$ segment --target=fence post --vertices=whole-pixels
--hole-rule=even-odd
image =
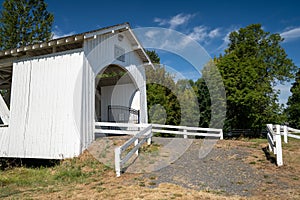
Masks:
[[[188,138],[187,135],[187,130],[185,129],[183,130],[184,134],[184,138],[187,139]]]
[[[287,137],[288,133],[288,129],[287,125],[284,125],[283,128],[284,142],[287,143],[288,143],[288,135]]]
[[[223,130],[221,128],[220,133],[220,138],[222,141],[224,136],[223,135]]]
[[[136,140],[134,142],[134,146],[137,146],[139,142],[139,139],[137,137]],[[138,148],[135,153],[138,157],[139,152],[138,150]]]
[[[269,131],[272,130],[273,130],[273,125],[271,124],[267,124],[267,130],[268,130],[267,135],[269,150],[271,153],[273,150],[273,146],[271,146],[270,141],[268,140],[270,140],[274,141],[273,137],[275,136]],[[271,135],[272,138],[270,138]]]
[[[276,150],[277,152],[276,156],[277,164],[278,166],[282,166],[283,164],[282,149],[281,138],[280,129],[280,125],[276,125],[276,136],[275,134],[276,142]]]
[[[147,140],[147,145],[151,145],[152,135],[153,137],[152,130],[152,125],[151,125],[150,129],[149,132],[150,130],[149,136]]]
[[[119,177],[120,177],[121,173],[121,162],[120,158],[121,152],[120,147],[116,147],[115,150],[115,166],[116,176]]]

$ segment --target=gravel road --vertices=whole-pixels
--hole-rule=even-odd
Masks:
[[[232,149],[213,148],[212,150],[205,158],[199,159],[199,147],[203,142],[200,140],[195,140],[184,154],[172,164],[157,171],[151,173],[145,174],[145,177],[152,179],[153,184],[150,184],[154,187],[163,182],[167,182],[198,190],[212,190],[215,192],[225,193],[230,195],[237,194],[243,196],[250,196],[252,192],[251,189],[256,189],[256,185],[260,182],[260,178],[250,166],[241,161],[245,157],[246,157],[248,153],[236,148]]]

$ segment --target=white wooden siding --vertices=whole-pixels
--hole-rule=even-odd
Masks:
[[[123,40],[119,41],[117,36],[113,36],[113,34],[108,34],[91,38],[93,39],[86,40],[84,46],[85,68],[93,70],[94,77],[105,68],[111,64],[115,64],[125,68],[133,79],[136,86],[140,91],[140,119],[141,123],[148,123],[147,110],[145,73],[143,65],[143,62],[134,50],[131,43],[127,38],[125,34]],[[124,49],[126,53],[125,58],[125,62],[119,61],[114,58],[114,51],[115,45]],[[90,85],[93,89],[90,98],[95,99],[95,88],[94,83],[90,83]],[[94,109],[92,112],[91,110],[88,112],[90,116],[94,117]],[[92,100],[88,100],[89,102],[93,102]],[[95,106],[92,106],[93,109]]]
[[[0,149],[0,157],[4,157],[8,156],[7,151],[2,151],[4,150],[2,146],[3,144],[7,144],[8,142],[7,131],[8,133],[9,127],[0,127],[0,146],[1,144]]]
[[[74,106],[73,102],[74,96],[80,96],[81,91],[76,90],[76,78],[79,74],[82,67],[82,52],[65,52],[67,53],[27,60],[14,63],[11,100],[11,115],[9,129],[2,140],[0,156],[18,157],[27,158],[66,158],[76,156],[80,154],[80,137],[74,117]]]

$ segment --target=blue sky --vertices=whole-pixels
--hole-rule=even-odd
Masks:
[[[263,25],[264,30],[273,33],[279,33],[286,39],[282,44],[288,55],[294,62],[298,66],[300,66],[300,4],[297,0],[276,1],[262,0],[240,1],[233,0],[229,1],[214,0],[206,1],[197,0],[191,1],[167,0],[163,1],[154,0],[148,1],[136,0],[118,1],[120,0],[108,1],[89,0],[83,1],[71,1],[45,0],[48,4],[48,10],[54,14],[55,20],[53,30],[56,37],[92,30],[125,22],[129,22],[132,28],[145,27],[156,27],[171,28],[187,35],[194,39],[207,50],[211,57],[218,56],[226,48],[228,40],[228,34],[233,31],[253,23],[259,23]],[[188,72],[187,62],[180,58],[168,53],[160,52],[162,63],[172,67],[181,72],[188,78],[196,78]],[[290,84],[277,86],[282,90],[281,102],[285,102],[288,95]]]

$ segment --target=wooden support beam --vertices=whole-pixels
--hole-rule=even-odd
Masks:
[[[83,40],[84,39],[83,35],[77,35],[79,36],[75,36],[75,41]]]
[[[48,41],[48,46],[53,46],[57,44],[57,41],[50,41],[49,43]]]
[[[67,41],[65,39],[61,39],[57,41],[57,44],[63,44]]]
[[[10,113],[8,108],[1,94],[0,96],[0,115],[1,119],[4,124],[4,125],[8,125],[9,123],[9,117]]]
[[[66,39],[66,43],[69,43],[74,41],[76,39],[74,37],[70,37]]]
[[[24,51],[24,47],[21,47],[17,49],[17,52],[21,52]]]
[[[43,48],[48,47],[48,43],[47,42],[43,42],[45,43],[40,44],[40,48]]]
[[[32,46],[26,46],[24,49],[24,51],[27,51],[32,49]]]
[[[38,44],[34,44],[36,45],[32,45],[32,49],[39,49],[40,47],[40,45]]]

